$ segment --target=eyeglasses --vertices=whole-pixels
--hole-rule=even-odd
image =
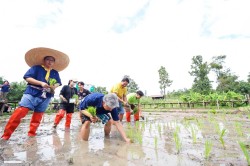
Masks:
[[[73,81],[75,83],[79,83],[77,81]]]
[[[46,61],[55,62],[55,60],[53,59],[45,59]]]

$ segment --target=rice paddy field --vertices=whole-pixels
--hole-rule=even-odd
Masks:
[[[122,123],[128,137],[132,139],[133,143],[125,143],[114,125],[109,138],[104,136],[103,125],[102,123],[91,124],[91,131],[89,141],[82,141],[79,135],[81,124],[78,113],[74,114],[70,130],[65,130],[64,126],[65,118],[61,121],[56,131],[52,130],[55,113],[45,114],[35,138],[28,138],[27,133],[29,128],[30,114],[25,117],[8,142],[1,144],[0,151],[0,165],[54,165],[94,165],[101,166],[118,165],[131,166],[138,165],[181,166],[200,165],[227,166],[240,165],[245,166],[250,165],[250,154],[249,150],[250,144],[250,113],[249,107],[245,109],[229,110],[225,109],[215,110],[194,109],[188,110],[152,110],[143,112],[144,120],[128,123],[124,120]],[[0,116],[0,131],[3,131],[9,116]]]

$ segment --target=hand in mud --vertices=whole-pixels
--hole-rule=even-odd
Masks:
[[[133,141],[131,139],[127,138],[125,139],[126,143],[132,143]]]

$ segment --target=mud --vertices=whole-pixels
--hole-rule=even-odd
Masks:
[[[249,153],[250,133],[250,124],[249,115],[240,113],[234,114],[219,113],[219,114],[190,112],[186,111],[181,111],[163,112],[144,112],[145,119],[137,123],[132,122],[128,123],[124,121],[122,122],[127,134],[134,142],[129,144],[123,141],[119,133],[113,125],[110,137],[104,137],[103,125],[99,123],[91,125],[91,131],[88,143],[81,140],[79,133],[81,125],[77,112],[74,114],[70,130],[64,128],[65,119],[62,120],[58,126],[56,132],[52,130],[52,127],[55,114],[46,114],[43,119],[37,131],[37,136],[33,138],[29,138],[27,134],[29,127],[30,115],[26,116],[8,141],[1,144],[0,151],[0,165],[29,165],[42,166],[87,165],[108,166],[115,165],[128,166],[141,165],[157,165],[161,166],[172,165],[183,166],[210,165],[217,166],[248,165],[247,161],[239,144],[239,142],[245,143]],[[1,135],[9,116],[0,116],[0,127]],[[206,141],[210,141],[212,145],[210,153],[205,153],[205,145]],[[224,128],[226,132],[221,138],[220,136],[221,132]]]

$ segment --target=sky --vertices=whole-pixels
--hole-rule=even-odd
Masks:
[[[203,56],[203,61],[211,62],[213,56],[226,55],[225,66],[238,76],[240,80],[246,81],[249,73],[250,51],[250,0],[244,0],[128,0],[23,0],[0,0],[0,7],[0,40],[1,44],[0,51],[1,62],[0,69],[0,76],[11,82],[18,82],[23,80],[23,75],[29,68],[24,59],[25,52],[36,47],[49,47],[63,52],[70,57],[70,65],[60,73],[63,85],[67,84],[69,79],[75,78],[88,84],[105,87],[109,91],[112,86],[120,81],[124,75],[129,75],[147,95],[153,95],[160,94],[158,71],[162,65],[169,74],[169,79],[173,81],[172,85],[165,90],[168,91],[191,88],[194,78],[190,76],[192,57],[199,55]],[[212,74],[210,80],[215,81]]]

